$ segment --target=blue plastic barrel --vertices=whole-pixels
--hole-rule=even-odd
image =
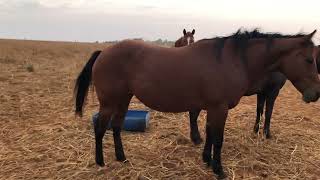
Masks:
[[[123,129],[127,131],[134,131],[143,132],[147,129],[149,122],[149,114],[151,114],[147,111],[139,110],[128,110],[128,111],[126,114],[123,126]],[[95,113],[92,118],[92,120],[95,127],[96,122],[98,119],[98,117],[99,113]],[[108,126],[108,129],[111,129],[111,120]]]

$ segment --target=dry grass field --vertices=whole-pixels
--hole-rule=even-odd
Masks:
[[[98,109],[98,102],[93,93],[89,93],[83,119],[75,119],[72,99],[74,80],[93,51],[107,46],[109,44],[65,42],[51,42],[16,40],[0,40],[0,179],[137,179],[141,180],[150,179],[214,179],[213,172],[202,163],[201,154],[204,145],[194,146],[189,139],[189,123],[187,113],[162,113],[151,110],[150,123],[149,129],[144,133],[122,132],[125,154],[129,160],[126,164],[115,161],[113,139],[109,131],[104,138],[104,151],[106,166],[102,168],[96,166],[94,162],[94,140],[91,116]],[[225,133],[225,139],[222,153],[223,163],[229,179],[320,179],[320,103],[306,104],[301,100],[301,96],[288,81],[276,102],[271,127],[273,138],[269,140],[264,139],[262,134],[253,135],[253,127],[255,119],[256,96],[243,97],[239,105],[229,113]],[[133,98],[130,109],[149,109]],[[202,137],[204,137],[205,111],[199,121]]]

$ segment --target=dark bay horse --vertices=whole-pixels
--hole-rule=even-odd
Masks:
[[[186,32],[185,28],[183,31],[183,36],[176,41],[175,43],[175,47],[181,47],[189,45],[192,43],[194,43],[194,37],[195,31],[193,28],[192,32]]]
[[[254,132],[258,134],[261,119],[260,119],[263,114],[264,106],[265,104],[265,120],[263,129],[264,135],[265,135],[267,139],[271,138],[270,128],[271,118],[275,101],[278,96],[281,89],[284,85],[287,79],[283,73],[279,72],[273,72],[268,75],[260,82],[255,85],[256,86],[252,88],[247,92],[246,96],[257,94],[256,121],[254,127]],[[316,63],[318,73],[320,73],[320,60],[319,56],[320,54],[320,50],[319,45],[318,47],[314,47],[313,54],[313,58]]]
[[[256,94],[257,96],[256,120],[254,127],[254,132],[258,134],[261,118],[264,110],[264,106],[266,106],[265,115],[265,120],[263,132],[267,139],[271,138],[270,128],[271,118],[275,101],[278,96],[281,89],[284,85],[287,79],[283,73],[279,72],[272,72],[267,74],[264,78],[257,82],[246,92],[245,96],[250,96]],[[197,109],[198,110],[193,110],[189,112],[190,122],[190,137],[193,143],[197,145],[201,143],[202,141],[198,128],[197,120],[201,110]],[[317,65],[318,74],[320,71],[320,46],[316,46],[318,47],[314,47],[313,53],[313,57]]]
[[[140,41],[126,40],[107,47],[102,51],[95,52],[84,67],[77,79],[75,87],[76,107],[76,114],[82,115],[83,106],[91,81],[95,87],[100,106],[98,119],[94,127],[96,148],[96,162],[100,167],[104,165],[102,145],[102,140],[110,120],[113,132],[116,159],[123,162],[126,158],[123,149],[120,132],[131,99],[134,94],[144,105],[158,111],[167,112],[184,112],[199,109],[207,110],[206,139],[202,155],[205,162],[212,167],[214,173],[220,178],[225,177],[221,161],[221,150],[223,142],[224,128],[229,109],[233,108],[239,103],[240,99],[254,83],[260,80],[269,72],[279,70],[288,78],[302,95],[305,102],[314,102],[318,100],[320,93],[320,83],[314,61],[312,57],[313,43],[311,39],[316,31],[306,35],[302,34],[290,36],[286,35],[273,35],[261,33],[257,31],[251,32],[243,32],[239,31],[232,36],[201,40],[188,46],[177,48],[166,48]]]

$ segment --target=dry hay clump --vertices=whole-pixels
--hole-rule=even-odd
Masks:
[[[214,179],[212,171],[202,163],[201,154],[204,145],[194,146],[191,142],[189,136],[189,122],[187,113],[174,114],[151,111],[150,128],[144,133],[123,132],[123,143],[128,162],[124,163],[115,161],[113,140],[109,131],[105,136],[104,141],[104,151],[106,166],[102,168],[96,166],[94,162],[94,140],[91,116],[97,110],[98,102],[90,92],[88,99],[84,118],[80,120],[74,118],[72,98],[74,80],[93,51],[107,46],[109,44],[48,42],[5,40],[0,40],[0,179],[142,179]],[[230,111],[225,132],[225,141],[222,155],[224,168],[230,179],[317,179],[320,174],[320,140],[319,103],[305,104],[301,101],[301,97],[288,81],[276,103],[272,121],[271,131],[273,136],[272,140],[265,140],[261,134],[256,135],[252,133],[255,119],[256,97],[244,97],[236,108]],[[133,98],[130,109],[148,109],[137,100]],[[199,121],[199,125],[202,137],[204,137],[205,112],[202,112]],[[26,68],[27,64],[32,64],[34,70],[31,74]]]

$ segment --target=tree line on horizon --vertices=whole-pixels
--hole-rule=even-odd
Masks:
[[[174,46],[175,41],[172,41],[165,39],[164,40],[160,38],[156,40],[150,41],[152,40],[145,40],[142,38],[132,38],[131,40],[139,40],[152,43],[154,44],[166,46]],[[106,41],[103,43],[116,43],[120,41],[118,40],[114,40],[116,41]],[[125,40],[129,40],[130,39],[123,39]],[[96,43],[99,43],[97,40]]]

